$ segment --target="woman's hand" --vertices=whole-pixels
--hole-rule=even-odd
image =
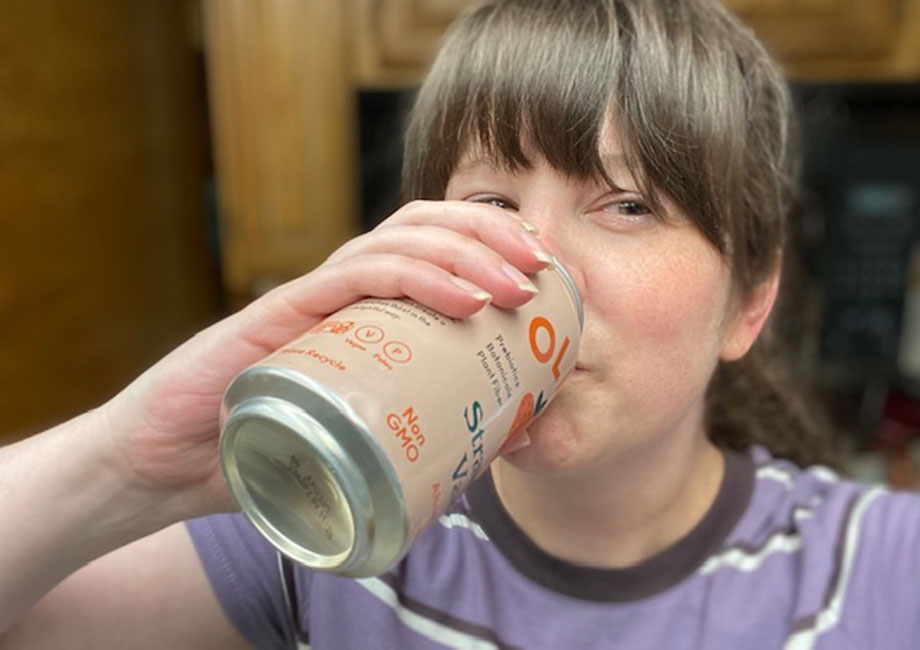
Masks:
[[[239,312],[201,332],[156,364],[100,410],[108,437],[105,441],[110,462],[128,485],[164,494],[179,495],[184,511],[173,516],[180,519],[234,507],[220,472],[217,446],[219,405],[224,391],[238,373],[300,335],[329,314],[364,297],[407,297],[456,319],[470,316],[490,301],[501,307],[518,307],[534,294],[525,274],[539,271],[549,263],[549,254],[520,221],[506,211],[489,205],[455,201],[416,202],[407,204],[372,231],[347,242],[315,270],[264,295]]]

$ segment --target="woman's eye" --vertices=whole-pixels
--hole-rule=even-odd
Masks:
[[[517,206],[511,202],[503,198],[494,196],[485,196],[481,197],[474,197],[469,200],[474,202],[492,205],[499,208],[509,210],[517,210]]]
[[[619,196],[613,196],[602,200],[597,210],[598,216],[607,227],[617,229],[641,229],[659,222],[657,216],[641,196],[624,196],[621,192]]]
[[[626,200],[628,201],[619,201],[612,204],[612,207],[615,209],[616,213],[624,216],[635,217],[650,215],[652,210],[646,205],[638,201]]]

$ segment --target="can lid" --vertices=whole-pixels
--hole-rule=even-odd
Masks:
[[[272,397],[255,397],[244,401],[233,409],[224,426],[221,457],[228,484],[243,511],[255,527],[279,549],[294,560],[317,569],[340,569],[364,562],[368,545],[371,504],[367,483],[331,434],[309,414],[286,401]]]

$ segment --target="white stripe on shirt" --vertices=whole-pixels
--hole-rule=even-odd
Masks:
[[[438,518],[438,523],[448,529],[456,527],[468,529],[478,538],[485,541],[490,540],[481,526],[464,515],[460,513],[451,513],[453,514],[443,515]]]
[[[771,479],[781,483],[790,490],[794,488],[795,474],[791,471],[777,464],[768,464],[757,468],[755,476],[759,479]],[[839,480],[839,476],[832,470],[825,466],[817,465],[805,469],[804,472],[819,481],[825,483],[834,483]]]
[[[862,521],[866,511],[873,501],[885,491],[879,487],[867,491],[859,498],[850,515],[845,534],[844,547],[838,581],[833,594],[826,606],[815,616],[814,623],[811,627],[797,631],[787,639],[784,650],[810,650],[820,635],[834,627],[839,621],[852,569],[861,530]]]
[[[725,567],[736,569],[743,572],[751,572],[757,570],[769,556],[779,553],[784,553],[788,554],[796,552],[801,548],[802,541],[799,535],[779,532],[772,535],[763,546],[755,551],[738,548],[730,548],[718,554],[712,556],[699,568],[699,573],[707,575]]]
[[[491,649],[497,650],[498,646],[489,641],[469,635],[430,619],[406,608],[400,603],[398,595],[389,585],[377,578],[357,579],[356,582],[392,609],[397,617],[405,626],[421,635],[452,648]]]
[[[756,476],[759,479],[771,479],[783,483],[788,489],[792,489],[794,485],[792,474],[774,465],[765,465],[757,469]]]

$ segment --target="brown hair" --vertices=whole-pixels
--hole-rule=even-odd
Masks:
[[[779,260],[795,186],[797,159],[793,151],[791,100],[782,73],[747,27],[713,0],[492,0],[473,10],[451,28],[416,99],[407,130],[403,177],[404,198],[440,199],[464,148],[475,141],[492,157],[513,170],[530,166],[523,147],[526,141],[555,168],[575,178],[607,178],[599,151],[600,132],[609,123],[617,129],[629,168],[653,207],[660,207],[662,193],[679,206],[728,261],[738,296],[745,296],[770,276]],[[741,362],[720,366],[709,389],[706,427],[715,443],[737,448],[759,443],[801,464],[831,460],[829,446],[802,402],[782,390],[786,384],[767,370],[765,353],[757,348]]]

